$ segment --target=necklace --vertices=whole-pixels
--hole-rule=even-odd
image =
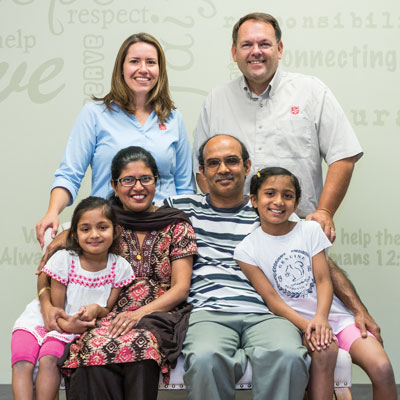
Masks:
[[[137,249],[136,246],[134,246],[137,254],[136,253],[136,258],[139,262],[142,258],[142,257],[140,253]]]
[[[145,277],[150,276],[150,273],[153,267],[152,264],[158,262],[157,252],[153,253],[153,248],[156,242],[159,232],[155,230],[147,232],[142,244],[140,252],[136,244],[136,243],[140,244],[137,234],[129,229],[123,228],[122,235],[127,246],[129,261],[137,277]]]
[[[128,245],[130,256],[131,262],[135,257],[138,262],[142,259],[141,251],[136,247],[136,240],[133,234],[129,235],[127,231],[123,227],[123,234],[125,237],[126,241]]]

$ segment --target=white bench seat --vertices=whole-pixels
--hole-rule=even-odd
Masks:
[[[334,376],[334,387],[337,400],[351,400],[352,398],[350,389],[352,378],[352,361],[349,353],[344,350],[339,349],[337,361]],[[183,379],[184,370],[183,367],[184,359],[182,355],[181,355],[178,360],[176,368],[171,371],[169,385],[164,384],[162,377],[160,375],[159,386],[159,390],[182,390],[186,389]],[[237,382],[236,387],[237,390],[252,390],[252,370],[250,362],[248,362],[245,372],[241,379]],[[310,357],[308,357],[308,365],[310,362]]]

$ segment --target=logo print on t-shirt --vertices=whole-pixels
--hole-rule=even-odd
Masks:
[[[291,108],[291,112],[294,116],[295,115],[299,114],[299,107],[297,106],[292,106]]]
[[[312,270],[311,258],[308,253],[302,250],[292,250],[288,253],[284,253],[279,256],[274,263],[273,270],[274,279],[280,292],[291,298],[307,297],[313,290],[315,283]]]

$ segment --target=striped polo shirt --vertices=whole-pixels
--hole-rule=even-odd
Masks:
[[[197,237],[198,256],[194,262],[190,293],[187,301],[194,305],[194,311],[203,310],[243,313],[266,313],[270,312],[259,295],[251,285],[233,258],[233,254],[237,245],[246,236],[253,231],[260,225],[258,216],[253,209],[247,196],[242,204],[234,208],[217,208],[210,203],[208,195],[200,194],[198,195],[185,195],[175,196],[165,200],[165,204],[183,211],[188,215],[193,225]]]

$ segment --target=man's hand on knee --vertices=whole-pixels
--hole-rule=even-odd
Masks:
[[[381,330],[380,328],[372,317],[367,310],[358,311],[358,312],[354,314],[355,322],[356,326],[360,329],[362,337],[365,338],[367,337],[367,330],[371,332],[383,346],[383,340],[381,336]]]

